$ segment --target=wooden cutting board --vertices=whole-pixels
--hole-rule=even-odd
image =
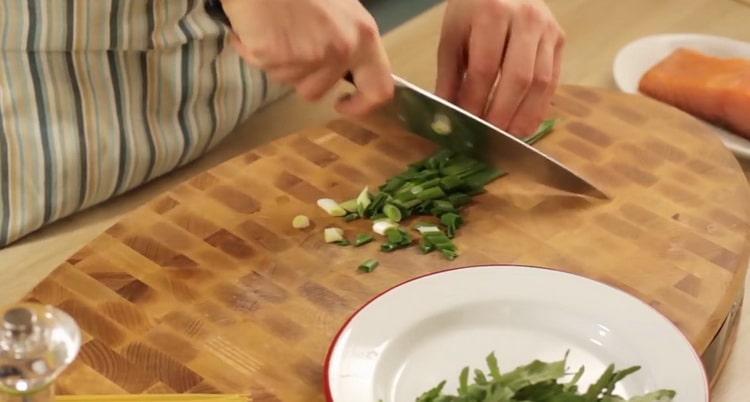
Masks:
[[[370,229],[366,221],[349,224],[327,216],[314,205],[318,198],[350,199],[366,185],[375,186],[435,149],[430,143],[392,128],[367,128],[345,121],[287,136],[207,171],[168,192],[121,221],[68,260],[29,294],[29,299],[59,306],[76,318],[86,335],[79,359],[59,382],[61,393],[225,392],[250,394],[254,401],[322,401],[322,363],[330,341],[343,322],[361,305],[380,292],[414,276],[458,266],[492,263],[532,264],[577,273],[621,288],[657,308],[678,326],[701,353],[714,343],[723,354],[731,343],[726,327],[718,339],[717,335],[740,298],[750,250],[750,193],[738,163],[704,124],[676,110],[641,97],[579,87],[562,87],[554,101],[554,114],[561,119],[557,130],[537,146],[590,178],[613,197],[610,201],[592,200],[544,188],[517,174],[498,180],[467,211],[468,223],[456,239],[463,256],[451,263],[434,254],[423,256],[414,248],[388,254],[378,253],[378,243],[357,249],[323,244],[322,229],[331,223],[347,227],[349,235]],[[315,226],[302,232],[291,227],[292,216],[302,213],[311,217]],[[358,273],[355,267],[370,256],[378,258],[382,265],[372,274]]]

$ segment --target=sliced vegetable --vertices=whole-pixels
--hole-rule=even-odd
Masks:
[[[376,220],[373,226],[373,232],[374,232],[380,235],[386,235],[386,231],[392,228],[397,228],[399,225],[387,219]]]
[[[365,187],[358,196],[356,200],[357,207],[357,211],[360,216],[364,216],[366,210],[369,206],[371,204],[371,200],[369,195],[369,191],[368,187]]]
[[[355,247],[359,247],[368,243],[369,243],[374,240],[373,236],[369,234],[358,234],[356,238],[354,243]]]
[[[316,204],[321,208],[328,214],[332,216],[336,216],[341,217],[347,214],[346,210],[340,206],[337,202],[332,199],[319,199]]]
[[[433,186],[435,187],[428,188],[422,191],[416,195],[419,200],[423,201],[427,200],[431,200],[445,197],[446,194],[444,192],[439,186]]]
[[[351,222],[355,220],[360,219],[360,215],[357,213],[348,213],[344,218],[345,221],[347,222]]]
[[[436,113],[434,116],[433,121],[431,125],[432,130],[437,134],[442,135],[449,135],[452,131],[451,122],[449,118],[444,114],[440,113]]]
[[[310,221],[308,217],[304,215],[298,215],[293,218],[292,224],[293,228],[298,229],[302,229],[306,228],[310,226]]]
[[[335,243],[344,240],[343,234],[344,234],[343,230],[339,228],[333,227],[324,229],[324,238],[326,243]]]
[[[557,122],[557,119],[550,119],[543,121],[535,133],[530,136],[524,140],[527,144],[532,145],[539,141],[547,135],[552,132]]]
[[[351,199],[346,201],[339,204],[340,207],[344,209],[349,213],[353,213],[357,212],[357,200],[355,199]]]
[[[388,219],[394,222],[400,222],[402,218],[402,214],[400,209],[392,204],[386,204],[383,208],[383,213],[385,214]]]
[[[453,213],[446,213],[441,216],[441,222],[446,228],[448,238],[453,238],[458,228],[463,224],[463,220],[460,215]]]
[[[370,273],[374,271],[379,265],[378,261],[374,259],[368,259],[358,266],[359,270],[366,273]]]
[[[348,246],[352,244],[345,238],[339,241],[333,242],[336,244],[340,246]]]
[[[424,225],[426,226],[421,226],[416,229],[420,232],[420,234],[432,233],[441,232],[441,231],[438,226],[431,225],[433,226]]]

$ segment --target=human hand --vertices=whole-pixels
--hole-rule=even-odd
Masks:
[[[357,0],[223,0],[222,5],[231,22],[234,35],[231,42],[246,62],[265,71],[272,80],[293,86],[299,95],[310,101],[318,100],[331,90],[348,71],[352,73],[357,90],[352,94],[341,98],[337,104],[337,110],[343,114],[362,115],[388,101],[393,96],[393,85],[389,63],[374,19]]]
[[[561,60],[565,37],[564,33],[547,6],[542,0],[448,0],[439,49],[438,66],[437,94],[500,127],[516,135],[525,136],[532,134],[548,112],[552,97],[559,81]]]

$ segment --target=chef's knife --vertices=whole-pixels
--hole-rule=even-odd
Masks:
[[[556,160],[505,131],[445,100],[399,77],[394,75],[395,87],[394,99],[382,109],[382,115],[390,120],[394,120],[408,131],[426,138],[454,151],[471,154],[511,173],[528,175],[538,182],[563,190],[606,199],[606,195],[589,182]],[[345,79],[351,83],[353,78],[348,73]]]

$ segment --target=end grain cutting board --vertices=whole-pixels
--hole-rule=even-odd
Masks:
[[[512,263],[538,265],[577,273],[621,288],[657,308],[680,327],[714,372],[731,342],[732,313],[737,308],[748,263],[750,224],[750,196],[741,168],[707,126],[678,111],[645,98],[579,87],[564,87],[555,98],[554,114],[561,119],[558,129],[538,146],[583,173],[614,197],[609,201],[594,201],[545,189],[520,176],[511,175],[492,184],[468,211],[468,223],[456,239],[463,256],[449,263],[436,254],[422,256],[415,248],[383,255],[374,243],[359,249],[323,245],[322,227],[340,220],[327,217],[314,204],[319,197],[350,199],[366,185],[374,186],[434,150],[428,142],[396,130],[368,128],[344,120],[285,137],[201,174],[141,208],[82,249],[33,290],[28,299],[59,306],[76,318],[86,335],[80,358],[59,382],[63,393],[229,392],[250,394],[254,401],[322,401],[322,362],[330,340],[349,315],[377,293],[414,276],[451,267],[487,263]],[[315,226],[302,232],[291,227],[291,218],[301,212],[311,217]],[[357,273],[357,264],[375,255],[382,264],[373,274]],[[355,222],[349,234],[370,228],[366,222]]]

